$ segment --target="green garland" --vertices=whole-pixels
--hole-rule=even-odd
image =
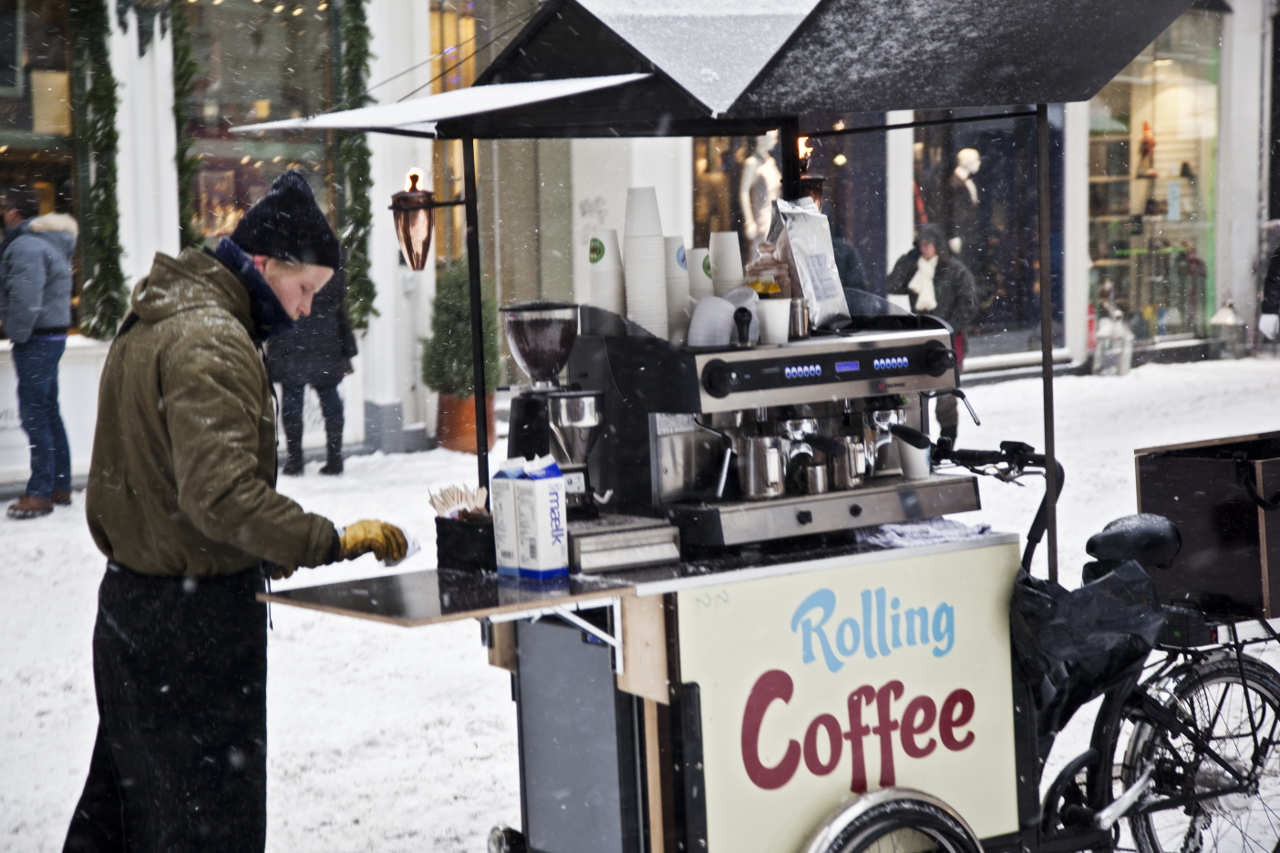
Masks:
[[[369,189],[372,183],[369,148],[364,134],[344,133],[337,143],[338,172],[346,182],[340,194],[340,220],[343,225],[341,236],[346,266],[346,305],[352,328],[366,331],[371,317],[379,314],[374,305],[377,290],[370,276],[369,239],[372,223]],[[347,0],[341,4],[342,48],[341,101],[345,110],[370,105],[373,101],[366,91],[371,55],[369,46],[371,38],[365,15],[364,0]]]
[[[204,234],[196,215],[194,189],[199,164],[191,154],[193,139],[187,132],[190,121],[189,107],[194,91],[194,79],[199,69],[193,57],[189,20],[185,8],[190,4],[182,0],[169,0],[172,31],[173,67],[173,112],[176,136],[175,162],[177,173],[179,213],[180,245],[184,248],[203,246]]]
[[[84,139],[92,169],[86,210],[80,212],[86,239],[81,247],[84,284],[80,299],[80,329],[87,336],[99,339],[112,338],[127,309],[129,293],[120,264],[119,218],[116,162],[118,135],[116,128],[117,86],[110,67],[108,43],[111,24],[105,0],[69,0],[68,18],[75,23],[73,38],[73,73],[77,78],[78,90],[87,94],[76,114],[76,134]]]

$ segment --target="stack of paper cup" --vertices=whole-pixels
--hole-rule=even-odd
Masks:
[[[667,292],[666,284],[665,241],[662,233],[655,188],[651,187],[633,187],[628,190],[625,219],[624,262],[626,317],[650,332],[664,339],[668,337]]]
[[[625,311],[623,267],[616,229],[601,229],[590,232],[586,246],[588,257],[588,293],[580,301],[622,315]]]
[[[689,290],[691,298],[695,303],[705,296],[715,295],[711,274],[711,268],[709,250],[705,248],[694,248],[687,253],[687,269],[689,281]]]
[[[649,236],[661,236],[663,233],[661,225],[655,188],[651,186],[645,187],[633,187],[628,190],[624,228],[624,235],[628,237]]]
[[[742,285],[745,279],[738,234],[734,230],[725,232],[712,232],[709,248],[713,289],[715,295],[722,295]]]
[[[688,272],[686,266],[686,255],[683,238],[668,236],[664,238],[664,254],[668,320],[668,332],[672,339],[684,339],[692,309],[690,301],[690,286]]]
[[[656,336],[666,339],[669,331],[664,253],[664,237],[660,235],[627,236],[625,240],[624,262],[626,317]]]

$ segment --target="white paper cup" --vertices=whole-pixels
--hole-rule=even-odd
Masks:
[[[624,235],[628,237],[649,236],[662,236],[662,230],[655,188],[651,186],[633,187],[628,190],[624,228]]]
[[[708,248],[694,248],[687,253],[686,260],[690,295],[696,301],[706,296],[714,295],[714,288],[711,276],[711,266]]]
[[[903,477],[909,480],[927,479],[930,475],[930,448],[917,448],[900,438],[895,437],[894,441],[898,450]]]
[[[713,288],[716,295],[722,295],[742,284],[744,280],[744,273],[739,241],[737,232],[729,231],[727,232],[712,232],[709,247]]]
[[[602,228],[591,231],[588,235],[586,245],[587,257],[590,269],[622,268],[622,258],[616,229],[606,229]]]
[[[761,328],[760,333],[760,342],[767,344],[786,344],[789,338],[790,300],[783,298],[761,298],[756,306]]]
[[[668,326],[668,335],[674,337],[675,333],[687,331],[690,316],[692,308],[689,291],[689,284],[687,276],[681,275],[675,277],[668,275],[666,279],[666,291]]]
[[[676,236],[665,236],[664,241],[664,251],[665,273],[668,278],[681,277],[687,280],[688,274],[686,266],[686,255],[683,238]]]
[[[657,336],[666,339],[668,335],[667,291],[664,260],[664,239],[660,234],[651,236],[629,236],[625,238],[624,260],[626,317]]]
[[[589,290],[586,300],[587,303],[623,316],[626,310],[624,284],[624,274],[621,266],[601,269],[591,269],[588,274]]]

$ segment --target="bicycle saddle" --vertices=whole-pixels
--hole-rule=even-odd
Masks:
[[[1141,513],[1123,517],[1112,521],[1086,542],[1086,553],[1100,561],[1112,561],[1135,560],[1145,568],[1167,568],[1180,550],[1181,538],[1176,525],[1169,519],[1158,514]]]

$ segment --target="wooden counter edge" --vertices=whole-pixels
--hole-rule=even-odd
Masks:
[[[669,703],[668,669],[664,595],[641,596],[630,594],[621,597],[621,620],[623,672],[617,676],[617,689],[665,705]]]

